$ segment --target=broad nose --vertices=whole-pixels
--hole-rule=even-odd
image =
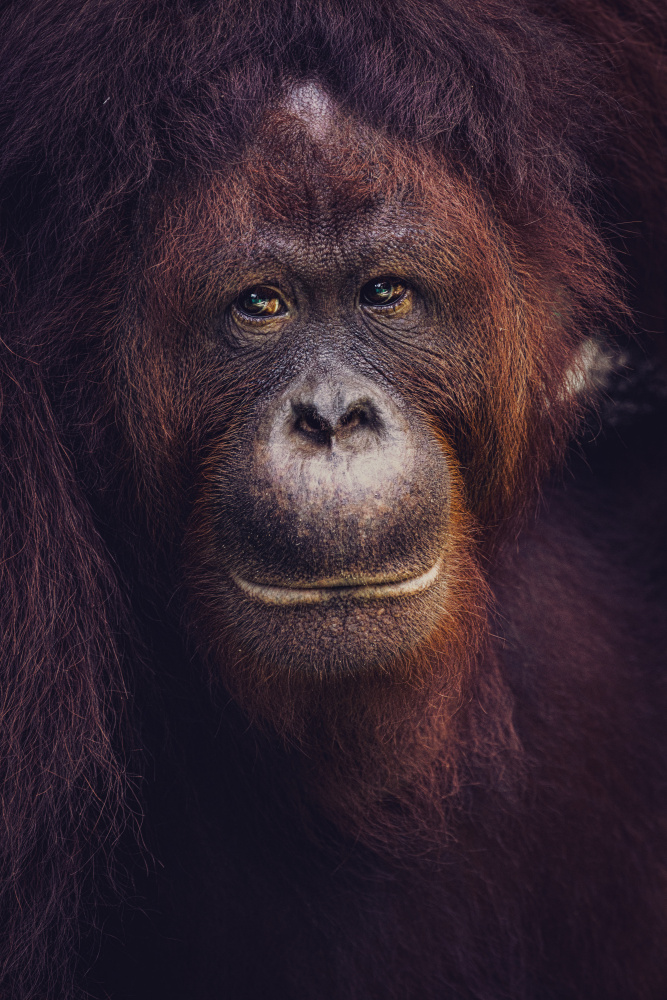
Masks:
[[[288,418],[283,425],[283,430],[291,445],[301,450],[305,447],[315,451],[337,447],[344,450],[353,451],[364,450],[377,444],[384,437],[391,422],[388,401],[375,389],[371,389],[348,377],[343,376],[336,379],[327,378],[302,384],[288,394]]]
[[[393,505],[410,492],[418,463],[413,432],[398,405],[382,388],[339,368],[336,372],[315,373],[288,388],[276,404],[259,436],[254,455],[254,473],[265,498],[273,497],[282,518],[293,521],[302,530],[322,535],[345,531],[357,536],[371,531],[375,533]]]

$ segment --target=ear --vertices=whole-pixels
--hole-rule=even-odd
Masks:
[[[615,367],[615,359],[609,345],[593,337],[587,337],[580,345],[572,362],[565,374],[563,385],[563,396],[585,396],[597,392],[606,386]]]
[[[117,586],[87,504],[77,488],[69,457],[58,439],[55,422],[37,366],[0,343],[0,695],[2,711],[0,730],[0,915],[0,995],[70,997],[72,975],[67,956],[72,949],[77,911],[83,899],[90,903],[92,869],[124,823],[126,768],[118,746],[117,721],[126,697],[115,636],[121,633],[122,609]]]

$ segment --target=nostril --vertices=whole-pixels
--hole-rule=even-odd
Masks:
[[[359,406],[354,406],[347,413],[343,415],[339,422],[340,427],[349,430],[369,426],[371,425],[371,415],[365,407]]]
[[[343,435],[364,429],[379,430],[381,421],[374,406],[368,401],[353,403],[340,419],[336,430]]]
[[[333,430],[330,423],[323,417],[313,405],[303,404],[292,404],[293,418],[293,427],[296,432],[315,444],[329,444],[333,436]]]

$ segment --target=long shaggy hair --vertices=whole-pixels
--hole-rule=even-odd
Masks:
[[[0,603],[2,724],[0,728],[0,992],[3,997],[73,997],[83,928],[95,925],[95,903],[114,889],[114,845],[138,815],[133,726],[127,688],[137,661],[131,587],[104,541],[91,499],[110,490],[110,474],[93,459],[113,430],[114,413],[99,385],[111,378],[121,304],[132,281],[138,238],[157,193],[171,183],[213,174],[247,148],[267,108],[294,80],[318,80],[348,114],[419,157],[440,159],[477,196],[517,260],[531,261],[569,293],[572,327],[585,332],[619,311],[617,259],[627,260],[627,302],[643,310],[641,324],[652,330],[663,311],[667,85],[658,56],[667,28],[664,4],[650,0],[423,0],[398,5],[392,0],[317,0],[313,2],[172,0],[17,1],[5,3],[0,19],[0,189],[3,207],[0,253],[3,327],[0,343]]]

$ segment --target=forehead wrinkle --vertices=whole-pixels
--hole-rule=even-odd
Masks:
[[[379,267],[398,258],[407,260],[424,246],[424,233],[405,223],[397,225],[395,220],[388,220],[366,227],[356,223],[350,224],[346,232],[332,232],[324,227],[320,229],[293,227],[269,231],[256,230],[252,242],[247,245],[248,258],[270,267],[273,262],[280,271],[287,270],[307,280],[320,280],[324,275],[344,278],[374,264]]]
[[[368,278],[393,271],[400,275],[404,266],[434,285],[440,271],[458,270],[469,256],[470,239],[462,242],[461,236],[475,223],[474,232],[480,237],[479,212],[483,210],[472,201],[469,187],[448,172],[413,160],[412,151],[398,151],[379,160],[375,175],[376,202],[343,214],[321,209],[290,217],[266,214],[264,200],[271,193],[261,182],[268,179],[267,163],[258,157],[252,162],[246,158],[201,180],[197,189],[205,198],[193,199],[189,188],[172,195],[158,214],[156,260],[160,260],[166,272],[218,272],[221,282],[235,286],[240,271],[251,273],[252,280],[267,280],[273,270],[274,280],[283,275],[289,280],[288,270],[321,279],[324,274],[336,271],[338,277],[372,267]]]

